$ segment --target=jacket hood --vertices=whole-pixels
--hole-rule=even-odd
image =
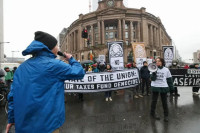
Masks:
[[[57,57],[51,52],[53,51],[49,50],[49,48],[41,42],[39,41],[34,41],[36,40],[32,41],[32,42],[22,53],[23,57],[24,56],[31,54],[36,54],[44,52],[43,51],[47,53],[51,56]]]

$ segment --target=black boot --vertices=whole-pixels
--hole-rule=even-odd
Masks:
[[[175,96],[179,97],[180,95],[181,94],[175,93]]]

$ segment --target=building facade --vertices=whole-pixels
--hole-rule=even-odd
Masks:
[[[113,41],[117,41],[122,40],[124,43],[124,59],[125,63],[133,61],[133,57],[132,42],[145,42],[146,52],[148,57],[161,56],[163,55],[162,48],[163,45],[171,45],[171,40],[159,18],[147,12],[145,8],[138,9],[130,8],[126,8],[123,3],[123,0],[102,0],[98,2],[98,7],[96,11],[84,15],[80,14],[78,19],[71,24],[67,29],[65,36],[60,43],[60,47],[62,51],[66,51],[72,54],[76,59],[81,61],[90,59],[90,53],[92,53],[96,59],[100,55],[105,55],[108,60],[108,55],[107,42]],[[88,32],[88,39],[83,39],[81,36],[82,31],[86,28]]]
[[[197,50],[197,52],[194,52],[193,55],[193,62],[196,63],[200,63],[200,50]]]

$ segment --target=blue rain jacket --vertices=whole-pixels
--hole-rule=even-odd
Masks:
[[[57,129],[64,123],[65,119],[64,89],[64,81],[72,79],[81,79],[84,77],[85,73],[82,67],[73,57],[69,59],[69,64],[65,63],[61,60],[55,59],[56,57],[48,48],[47,46],[42,43],[38,41],[33,41],[22,53],[24,56],[30,54],[36,55],[23,63],[19,66],[15,73],[11,90],[8,96],[9,105],[8,116],[8,123],[15,123],[16,133],[50,133]]]

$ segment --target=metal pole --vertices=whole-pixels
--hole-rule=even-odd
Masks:
[[[1,60],[2,56],[1,57],[2,52],[0,55],[0,67],[1,69],[2,58]],[[11,43],[9,42],[0,42],[0,48],[2,51],[1,46],[1,44],[7,43]],[[4,58],[4,51],[3,53],[3,60]],[[1,51],[0,50],[0,52],[1,52]]]

